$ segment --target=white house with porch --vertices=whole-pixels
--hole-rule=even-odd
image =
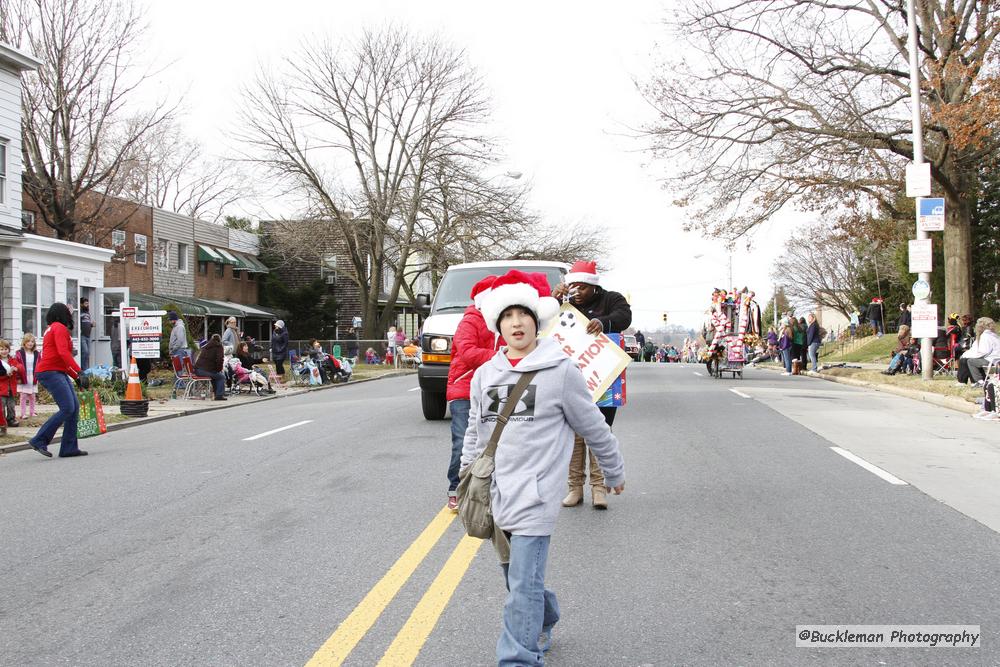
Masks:
[[[79,299],[86,297],[93,303],[98,303],[104,279],[104,266],[114,254],[111,250],[23,233],[22,228],[23,213],[21,209],[22,175],[21,124],[21,72],[34,70],[42,64],[38,59],[0,42],[0,293],[2,300],[0,311],[0,335],[11,341],[16,350],[24,333],[31,333],[40,339],[45,327],[45,317],[49,304],[62,301],[72,306],[75,315],[74,342],[79,350]],[[91,364],[110,363],[110,349],[94,348]]]

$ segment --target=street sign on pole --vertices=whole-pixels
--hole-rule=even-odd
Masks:
[[[908,240],[909,268],[909,273],[923,273],[932,271],[932,239]]]
[[[906,185],[906,193],[907,197],[928,197],[932,194],[931,187],[931,174],[930,163],[919,162],[907,164],[905,177]]]
[[[936,338],[938,333],[937,310],[937,304],[914,304],[911,309],[911,336],[915,338]]]
[[[938,231],[943,231],[945,224],[945,202],[944,198],[918,198],[917,203],[917,215],[918,229],[925,232]]]
[[[917,301],[924,300],[928,298],[930,294],[930,285],[926,280],[918,280],[913,283],[911,290],[914,297]]]

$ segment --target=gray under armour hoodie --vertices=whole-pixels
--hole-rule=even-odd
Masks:
[[[494,476],[491,491],[493,515],[499,527],[514,534],[530,536],[550,535],[554,529],[565,487],[575,433],[581,435],[598,460],[608,486],[618,486],[624,482],[624,465],[617,441],[591,397],[582,375],[572,360],[550,339],[540,339],[535,350],[513,367],[502,349],[474,373],[470,393],[471,405],[468,430],[465,435],[461,464],[463,469],[476,459],[488,443],[506,398],[523,372],[539,371],[527,388],[505,427],[496,451]]]

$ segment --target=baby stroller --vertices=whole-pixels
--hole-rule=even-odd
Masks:
[[[237,358],[233,357],[227,361],[225,369],[227,379],[227,383],[230,387],[230,394],[240,394],[244,385],[249,391],[258,396],[264,393],[271,394],[275,393],[267,379],[258,367],[254,366],[249,370],[245,369]]]

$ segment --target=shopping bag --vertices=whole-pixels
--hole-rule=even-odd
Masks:
[[[107,429],[101,402],[97,390],[78,392],[80,408],[77,426],[77,435],[78,439],[90,437],[106,433]]]

